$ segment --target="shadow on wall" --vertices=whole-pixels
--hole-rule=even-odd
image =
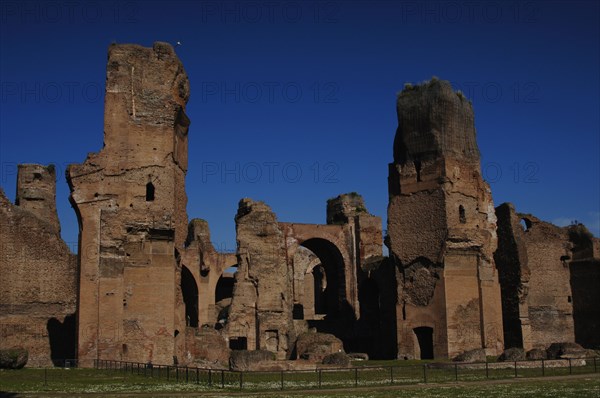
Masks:
[[[75,314],[72,314],[65,317],[64,321],[60,322],[57,318],[52,318],[48,320],[47,325],[51,354],[51,359],[54,366],[64,366],[65,360],[68,359],[76,359],[76,354],[75,350],[76,344],[76,323]]]

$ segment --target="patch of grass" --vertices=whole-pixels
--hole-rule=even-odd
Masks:
[[[592,362],[571,369],[567,367],[545,368],[544,376],[564,376],[582,374],[576,381],[564,380],[559,382],[542,378],[542,368],[518,368],[516,380],[514,367],[486,367],[482,365],[468,368],[438,361],[395,361],[355,361],[358,367],[350,369],[322,369],[318,371],[275,372],[246,372],[212,371],[181,368],[161,368],[160,378],[156,366],[151,373],[149,369],[130,367],[126,370],[72,369],[51,368],[45,369],[0,370],[0,391],[22,393],[56,392],[86,394],[134,393],[138,396],[149,396],[153,393],[181,393],[226,394],[240,391],[240,383],[246,392],[277,393],[283,387],[284,393],[293,396],[294,390],[327,389],[345,388],[347,392],[316,393],[302,396],[326,397],[349,396],[374,397],[410,397],[449,396],[474,397],[485,396],[489,398],[504,396],[585,397],[591,391],[600,391],[600,378],[598,374],[591,375],[595,369]],[[407,386],[406,396],[404,390],[382,391],[391,386]],[[553,383],[561,386],[554,390],[543,387]],[[536,380],[521,380],[525,377],[540,377]],[[445,384],[444,386],[430,387],[431,383]],[[357,387],[368,387],[368,390],[352,390]],[[555,395],[556,391],[565,392],[565,395]],[[457,379],[461,384],[455,385]]]
[[[289,393],[276,394],[280,398],[291,398],[295,397],[310,398],[336,398],[340,397],[353,398],[414,398],[447,397],[476,398],[484,397],[489,398],[518,398],[522,397],[565,398],[575,398],[598,397],[600,392],[600,377],[591,377],[585,379],[558,381],[540,381],[500,384],[469,386],[453,386],[433,387],[421,386],[413,388],[384,390],[373,388],[368,391],[360,390],[353,392],[327,392],[295,394]]]

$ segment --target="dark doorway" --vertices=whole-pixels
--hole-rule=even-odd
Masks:
[[[186,326],[194,327],[198,327],[198,288],[194,277],[187,267],[182,266],[181,283],[181,287],[185,306],[186,320]]]
[[[54,366],[64,367],[66,360],[72,360],[76,358],[76,322],[75,315],[69,315],[65,317],[63,322],[61,322],[56,318],[52,318],[48,320],[47,325],[48,336],[50,345],[51,357]]]
[[[232,350],[247,350],[247,337],[243,337],[239,336],[241,337],[231,337],[229,341],[229,348]]]
[[[303,305],[301,304],[295,303],[293,306],[293,319],[296,320],[303,320],[304,318],[304,312]]]
[[[429,327],[418,327],[413,330],[417,338],[420,350],[420,359],[434,359],[433,346],[433,328]]]

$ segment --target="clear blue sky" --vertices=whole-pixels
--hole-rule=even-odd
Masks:
[[[192,121],[189,138],[188,216],[208,219],[216,247],[222,250],[235,250],[234,216],[242,196],[266,201],[283,221],[324,223],[326,199],[353,190],[364,195],[368,209],[385,220],[387,203],[387,165],[392,159],[392,145],[396,128],[395,95],[407,82],[418,83],[434,75],[450,81],[473,101],[484,176],[490,183],[496,205],[510,200],[519,210],[562,225],[576,219],[585,223],[599,236],[600,198],[599,6],[597,1],[454,2],[376,1],[245,2],[241,1],[119,2],[49,2],[1,0],[0,17],[0,185],[14,201],[17,163],[55,163],[59,172],[57,199],[64,239],[75,247],[77,232],[76,216],[70,207],[64,173],[67,164],[83,162],[87,153],[99,151],[103,141],[103,101],[107,47],[113,42],[151,45],[155,41],[182,42],[176,50],[189,76],[192,90],[187,112]]]

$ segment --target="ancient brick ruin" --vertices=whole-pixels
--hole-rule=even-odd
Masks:
[[[66,171],[80,230],[78,256],[73,255],[61,239],[56,209],[54,168],[37,165],[20,165],[15,205],[0,192],[0,348],[23,346],[30,351],[30,366],[60,365],[64,359],[77,359],[80,366],[92,366],[95,359],[111,359],[160,364],[176,363],[211,367],[240,366],[239,351],[269,352],[278,360],[320,361],[338,351],[365,353],[372,358],[442,358],[481,348],[489,355],[498,355],[507,347],[545,348],[554,342],[576,342],[590,348],[600,348],[600,290],[600,243],[581,224],[563,229],[518,212],[508,203],[494,209],[490,188],[482,178],[471,103],[446,82],[435,79],[418,86],[407,86],[397,99],[398,124],[389,171],[388,235],[384,239],[381,218],[370,213],[359,193],[342,194],[327,201],[326,224],[305,224],[281,221],[266,203],[242,198],[236,213],[237,253],[220,253],[212,246],[208,224],[199,218],[188,221],[186,210],[187,135],[190,123],[185,112],[191,84],[172,46],[156,42],[152,48],[130,45],[112,45],[108,52],[103,149]],[[390,254],[383,256],[384,240]]]
[[[600,340],[597,333],[599,317],[598,306],[593,304],[600,302],[599,240],[588,234],[583,226],[572,226],[568,228],[561,228],[540,220],[531,215],[517,213],[511,203],[505,203],[497,208],[499,239],[499,249],[495,255],[502,287],[505,342],[506,347],[521,347],[527,350],[534,348],[544,348],[557,341],[576,341],[584,346],[597,347]]]
[[[479,153],[476,141],[472,107],[468,100],[454,92],[449,83],[433,79],[428,84],[407,88],[399,95],[397,103],[398,127],[394,144],[394,162],[390,166],[389,185],[388,230],[391,255],[399,267],[398,284],[398,356],[412,358],[448,356],[453,357],[464,351],[483,347],[491,355],[498,355],[503,349],[500,288],[492,254],[496,249],[496,219],[490,189],[481,177]]]
[[[0,349],[25,345],[29,352],[29,366],[45,366],[60,365],[65,358],[75,358],[76,339],[77,271],[76,258],[61,239],[55,200],[55,168],[28,164],[19,166],[17,180],[17,200],[14,206],[0,190]]]

